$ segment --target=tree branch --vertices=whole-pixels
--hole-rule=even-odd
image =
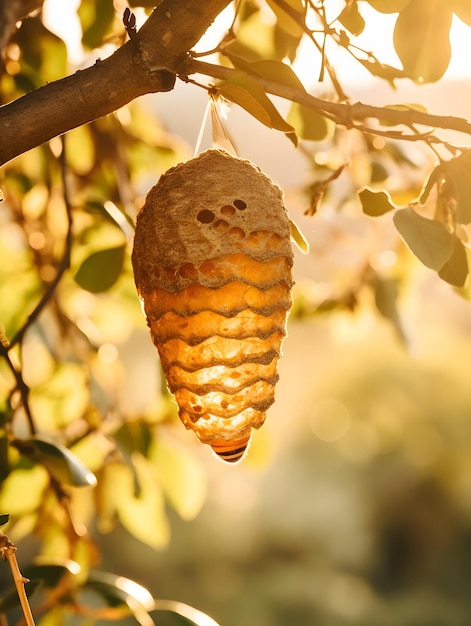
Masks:
[[[284,83],[279,83],[272,79],[268,79],[258,75],[254,77],[267,93],[287,99],[312,109],[346,128],[357,128],[356,123],[373,118],[380,122],[395,125],[403,125],[410,127],[416,124],[431,127],[457,131],[471,136],[471,123],[464,118],[449,116],[443,116],[426,113],[412,109],[398,109],[372,106],[358,102],[353,104],[334,102],[318,98]],[[184,75],[200,74],[223,80],[227,80],[240,71],[228,67],[208,63],[189,57],[180,69],[180,73]],[[423,139],[425,135],[416,134],[409,136],[415,140]],[[375,129],[362,126],[361,131],[375,133]],[[409,135],[399,135],[395,132],[395,137],[401,139],[408,139]]]
[[[0,108],[0,165],[56,136],[114,111],[136,98],[147,93],[172,90],[175,80],[173,70],[186,56],[188,52],[199,40],[216,16],[229,4],[231,0],[207,0],[203,3],[199,0],[163,0],[136,35],[112,55],[103,61],[99,60],[91,67],[44,86]]]

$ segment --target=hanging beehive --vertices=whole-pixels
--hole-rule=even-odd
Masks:
[[[274,387],[278,379],[277,366],[291,301],[291,271],[293,256],[290,240],[290,228],[281,190],[252,163],[232,156],[225,151],[212,149],[169,170],[151,190],[138,217],[132,259],[137,290],[142,301],[153,341],[158,350],[169,389],[175,396],[182,422],[225,461],[234,462],[242,457],[250,439],[251,430],[259,428],[265,420],[265,413],[274,400]]]

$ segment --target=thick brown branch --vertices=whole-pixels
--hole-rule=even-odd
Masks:
[[[409,127],[417,125],[456,131],[466,134],[471,136],[471,122],[461,117],[435,115],[411,109],[398,109],[372,106],[358,102],[353,104],[333,102],[321,99],[283,83],[279,83],[274,80],[256,76],[257,80],[267,93],[287,99],[310,108],[331,119],[336,123],[349,128],[355,128],[356,124],[372,118],[389,125],[403,125]],[[201,74],[224,80],[228,80],[238,71],[228,67],[206,63],[190,57],[181,68],[181,73],[186,75]],[[421,139],[424,135],[415,135],[415,139]],[[361,130],[366,131],[369,130],[363,126]]]
[[[172,71],[201,37],[216,16],[229,4],[231,0],[207,0],[203,3],[198,0],[163,0],[134,38],[119,49],[111,56],[87,69],[58,81],[46,85],[0,108],[0,165],[55,136],[116,110],[137,97],[147,93],[169,90],[173,88],[175,78]]]

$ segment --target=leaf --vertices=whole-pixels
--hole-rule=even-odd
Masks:
[[[267,126],[285,132],[291,132],[295,129],[283,119],[273,104],[257,81],[246,74],[242,72],[237,72],[231,79],[218,85],[219,93],[227,99],[237,104],[243,108],[254,117]]]
[[[420,83],[434,82],[441,78],[447,69],[451,56],[451,48],[449,38],[452,16],[452,11],[448,3],[441,0],[412,0],[399,15],[396,22],[393,39],[395,49],[403,65],[405,72],[413,79]]]
[[[391,322],[401,340],[405,342],[406,338],[397,307],[398,291],[398,285],[397,280],[388,278],[382,278],[376,274],[373,284],[375,298],[375,302],[377,309],[382,316]]]
[[[309,254],[309,244],[307,240],[304,236],[300,229],[294,221],[290,219],[290,235],[293,240],[301,251],[305,254]]]
[[[101,571],[92,571],[85,582],[84,587],[94,591],[100,595],[105,601],[108,606],[119,607],[117,606],[127,605],[131,612],[135,613],[152,611],[155,606],[154,600],[151,594],[146,588],[134,581],[123,576]]]
[[[362,209],[365,214],[372,217],[377,217],[385,214],[388,212],[397,208],[392,202],[389,194],[385,191],[380,191],[376,192],[368,188],[365,188],[359,193],[359,197],[362,204]]]
[[[355,36],[360,35],[363,31],[365,27],[365,21],[363,17],[359,12],[357,3],[347,3],[345,7],[339,15],[338,19],[345,28],[351,33]]]
[[[231,53],[229,49],[225,53],[234,65],[237,68],[294,89],[302,93],[306,93],[304,86],[296,74],[290,66],[280,61],[273,59],[262,59],[254,61],[249,61],[237,55]]]
[[[459,238],[453,235],[453,249],[450,257],[439,271],[439,276],[445,281],[453,286],[461,288],[465,285],[468,275],[469,270],[466,250],[463,244]]]
[[[22,467],[14,468],[2,483],[2,488],[0,492],[0,510],[8,510],[10,515],[16,517],[24,517],[37,510],[42,503],[44,494],[49,484],[50,480],[49,476],[45,468],[40,465],[36,466],[32,465],[28,468]]]
[[[367,0],[370,5],[376,10],[383,13],[393,13],[402,11],[412,0]]]
[[[74,277],[76,282],[84,289],[93,293],[97,293],[105,291],[111,288],[117,281],[122,271],[124,261],[125,245],[115,247],[102,250],[91,254],[81,265]]]
[[[388,110],[393,110],[405,112],[411,111],[415,111],[423,113],[427,113],[427,109],[423,105],[417,104],[394,104],[392,105],[387,105],[383,108]],[[380,119],[381,124],[384,126],[396,126],[398,122],[390,122],[384,119]],[[407,120],[404,118],[404,124],[407,124]],[[401,72],[400,75],[404,76],[404,72]]]
[[[453,244],[453,236],[445,227],[442,223],[422,217],[410,208],[405,208],[397,211],[394,216],[393,220],[398,231],[411,251],[423,264],[432,269],[439,270],[443,267],[452,254]]]
[[[114,466],[114,482],[111,486],[114,492],[115,502],[119,518],[123,526],[136,538],[155,549],[163,548],[168,544],[169,536],[169,526],[165,511],[165,504],[162,489],[157,479],[155,470],[150,462],[142,455],[135,452],[131,457],[134,474],[129,466],[122,464]],[[136,484],[138,489],[136,494],[135,489]]]
[[[302,23],[304,23],[305,15],[305,9],[302,0],[284,0],[284,2],[291,10],[287,11],[275,0],[267,0],[267,3],[277,17],[277,23],[279,27],[295,38],[303,33]]]
[[[451,0],[450,4],[453,11],[457,16],[462,21],[469,26],[471,26],[471,6],[469,0]]]
[[[441,164],[433,169],[425,183],[419,197],[419,201],[422,205],[426,203],[432,190],[433,186],[443,179],[444,172],[444,168]]]
[[[4,515],[0,515],[0,526],[2,526],[8,523],[9,519],[9,514],[2,514]]]
[[[157,468],[159,480],[167,498],[171,505],[183,519],[188,520],[194,519],[201,509],[206,499],[207,485],[206,475],[199,461],[188,450],[178,446],[175,442],[168,443],[160,437],[152,442],[149,452],[149,459]]]
[[[291,107],[287,118],[288,122],[294,127],[298,136],[303,139],[313,141],[322,141],[328,138],[333,132],[334,125],[331,121],[312,109],[294,102]]]
[[[105,37],[111,30],[115,15],[113,0],[82,0],[77,12],[81,22],[83,34],[82,37],[82,43],[90,49],[100,47],[104,42]]]
[[[31,82],[31,87],[41,87],[47,82],[51,82],[63,78],[67,73],[67,48],[63,40],[45,28],[38,16],[23,20],[20,28],[15,37],[15,42],[21,50],[21,63],[26,76]]]
[[[471,223],[471,150],[466,150],[461,154],[442,165],[442,169],[445,177],[448,184],[444,187],[443,192],[448,195],[451,195],[455,200],[456,204],[454,212],[454,219],[461,224],[467,224]]]
[[[31,581],[39,581],[45,584],[45,586],[52,589],[58,586],[64,576],[69,575],[76,576],[81,570],[80,565],[74,561],[66,559],[60,561],[48,562],[42,562],[27,566],[21,569],[24,576]]]
[[[69,450],[62,445],[39,438],[34,438],[27,441],[33,448],[35,452],[34,459],[41,463],[58,482],[76,487],[87,486],[95,486],[97,481],[93,473]]]
[[[155,611],[167,611],[183,617],[185,621],[183,623],[187,624],[188,622],[195,626],[219,626],[218,623],[206,614],[191,606],[181,602],[159,599],[155,599]]]

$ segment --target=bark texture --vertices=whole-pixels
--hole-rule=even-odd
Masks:
[[[197,43],[217,15],[229,4],[231,0],[184,0],[163,0],[136,35],[112,55],[103,61],[99,60],[91,67],[44,86],[0,108],[0,165],[56,136],[114,111],[136,98],[147,93],[172,90],[175,82],[177,69],[193,46]]]

